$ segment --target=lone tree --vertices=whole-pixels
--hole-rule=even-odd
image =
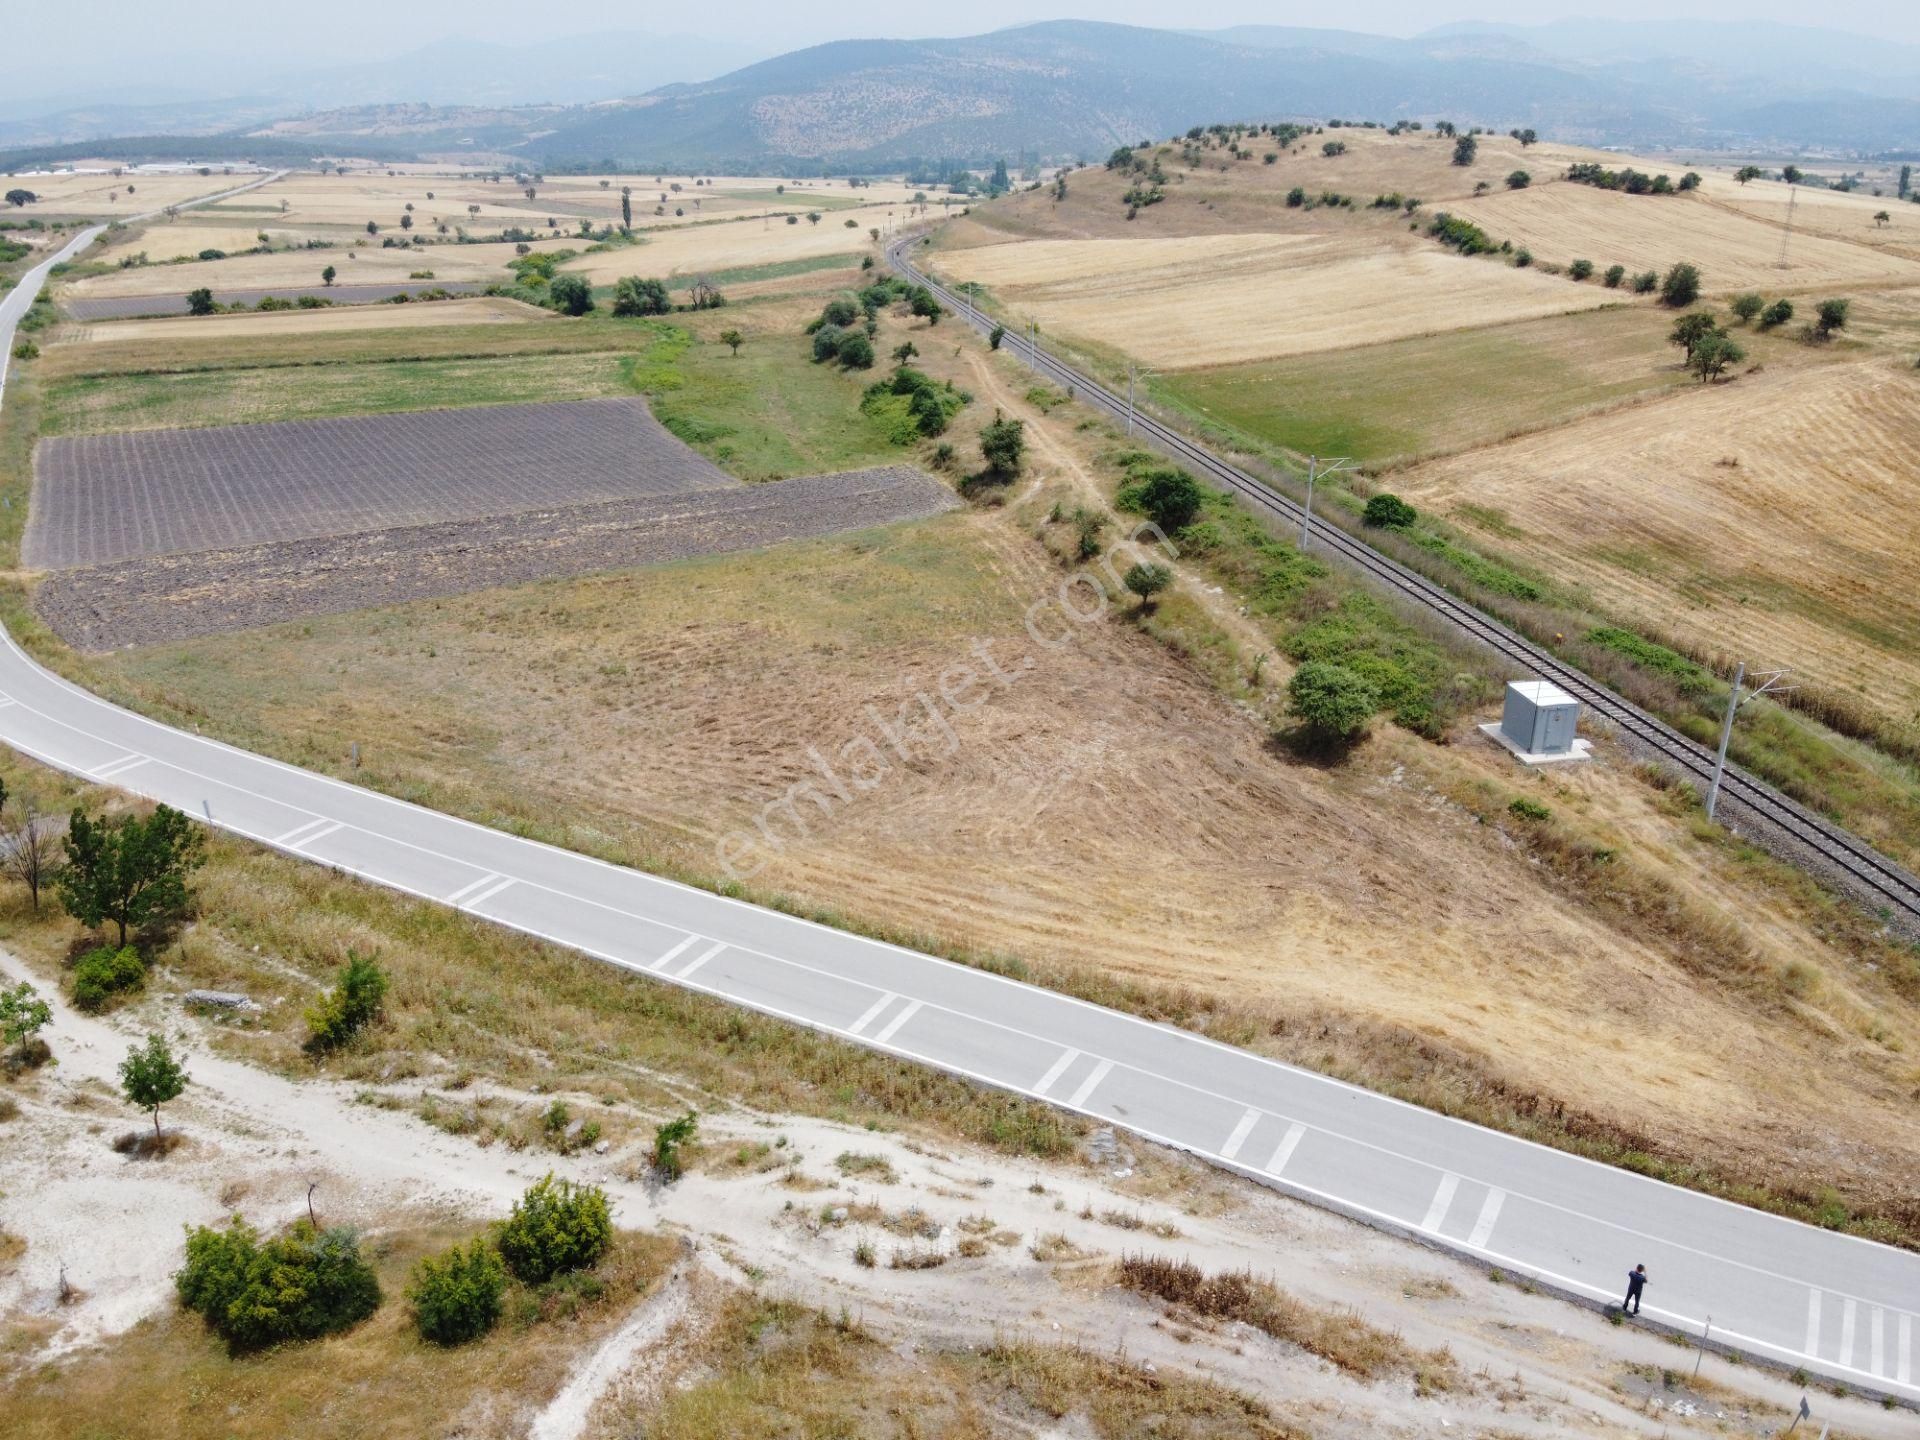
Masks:
[[[621,192],[621,215],[623,228],[631,228],[632,218],[631,186],[623,186]]]
[[[1153,603],[1153,599],[1170,585],[1172,578],[1171,571],[1165,566],[1151,562],[1141,562],[1130,567],[1123,577],[1123,582],[1128,590],[1138,597],[1142,610],[1146,609]]]
[[[1289,683],[1289,713],[1304,722],[1309,738],[1320,745],[1348,745],[1360,736],[1379,705],[1379,694],[1369,682],[1352,670],[1330,661],[1314,661],[1301,665]]]
[[[324,286],[330,287],[334,284],[337,274],[336,268],[331,265],[324,267],[321,276]]]
[[[731,328],[720,332],[718,338],[720,342],[729,346],[732,355],[737,357],[738,351],[746,338],[742,331]]]
[[[1843,299],[1828,299],[1820,302],[1817,308],[1815,335],[1822,340],[1827,340],[1846,325],[1850,308],[1850,301]]]
[[[38,198],[35,193],[26,189],[17,187],[8,190],[5,195],[6,202],[13,207],[19,208],[36,202]],[[129,191],[133,190],[130,185]]]
[[[201,287],[188,292],[186,299],[189,315],[204,316],[214,313],[216,305],[210,288]]]
[[[122,1092],[130,1103],[152,1113],[156,1140],[160,1137],[159,1108],[182,1094],[190,1078],[175,1058],[162,1035],[151,1032],[143,1045],[134,1046],[119,1068]]]
[[[1372,526],[1391,529],[1404,529],[1413,525],[1419,518],[1416,508],[1393,493],[1381,492],[1369,498],[1363,513],[1363,523]]]
[[[989,471],[995,476],[1010,477],[1019,474],[1025,449],[1024,422],[1016,418],[1006,418],[996,409],[994,420],[981,430],[980,447]]]
[[[129,929],[165,923],[182,917],[192,901],[186,878],[204,862],[204,839],[183,814],[162,804],[147,818],[93,819],[77,806],[72,812],[65,841],[65,862],[54,876],[55,890],[70,915],[91,928],[111,921],[117,928],[119,948],[126,948]]]
[[[0,989],[0,1048],[11,1051],[32,1039],[39,1030],[51,1021],[51,1009],[30,983],[22,982],[11,989]]]
[[[1755,318],[1759,316],[1765,307],[1765,301],[1759,294],[1750,292],[1736,296],[1730,304],[1730,310],[1744,323],[1751,324]]]
[[[1680,317],[1675,323],[1668,337],[1670,343],[1683,348],[1687,363],[1691,363],[1698,347],[1705,338],[1718,332],[1718,327],[1711,314],[1704,312],[1692,312]]]
[[[1662,302],[1671,308],[1682,309],[1694,303],[1700,293],[1701,277],[1699,269],[1690,263],[1678,262],[1670,268],[1661,282],[1660,290]]]
[[[1531,179],[1530,173],[1524,170],[1516,169],[1506,177],[1507,188],[1516,190],[1526,188],[1530,185]]]
[[[31,794],[14,803],[4,783],[0,781],[0,870],[27,887],[33,911],[39,913],[42,889],[54,868],[54,841],[56,837],[52,818],[41,813]]]
[[[1471,166],[1477,158],[1477,138],[1470,134],[1457,136],[1452,155],[1452,164],[1461,167]]]
[[[1762,177],[1765,172],[1759,166],[1750,164],[1737,169],[1733,178],[1743,187],[1751,181]]]
[[[1883,227],[1890,222],[1890,216],[1889,212],[1884,210],[1877,211],[1873,217],[1877,227]]]
[[[1688,361],[1688,367],[1704,384],[1719,378],[1728,367],[1745,359],[1745,350],[1723,331],[1714,328],[1694,345]]]
[[[1196,519],[1202,507],[1203,493],[1193,476],[1183,469],[1167,465],[1158,465],[1122,486],[1116,496],[1117,502],[1124,508],[1146,515],[1167,534],[1177,534]]]

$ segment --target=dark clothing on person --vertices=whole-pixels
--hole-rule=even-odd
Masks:
[[[1637,1269],[1629,1273],[1627,1294],[1622,1306],[1623,1313],[1639,1314],[1642,1294],[1647,1278],[1643,1270]]]

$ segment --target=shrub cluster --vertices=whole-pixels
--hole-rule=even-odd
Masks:
[[[1145,515],[1170,536],[1184,531],[1199,515],[1203,501],[1201,488],[1190,473],[1177,466],[1151,463],[1134,467],[1116,493],[1116,504],[1122,509]]]
[[[509,1272],[527,1284],[541,1284],[560,1274],[591,1267],[605,1254],[612,1241],[611,1212],[605,1193],[597,1187],[579,1185],[547,1175],[530,1187],[513,1208],[511,1216],[499,1225],[495,1237],[498,1251]]]
[[[350,951],[346,965],[333,989],[323,994],[306,1012],[305,1018],[310,1031],[305,1048],[314,1053],[330,1051],[344,1044],[379,1016],[388,987],[387,977],[375,962]]]
[[[1631,194],[1668,194],[1692,191],[1702,182],[1697,172],[1687,171],[1677,184],[1665,173],[1650,175],[1629,167],[1618,171],[1608,169],[1596,162],[1579,162],[1570,166],[1566,178],[1571,181],[1607,190],[1622,191]]]
[[[890,433],[896,443],[909,443],[918,438],[934,438],[944,433],[953,418],[971,398],[948,383],[943,386],[915,368],[902,364],[889,379],[869,386],[862,400],[862,409],[877,418],[891,420]]]
[[[499,1319],[508,1278],[501,1256],[484,1238],[476,1238],[466,1246],[455,1246],[439,1257],[427,1257],[415,1267],[406,1294],[414,1312],[416,1326],[423,1339],[449,1347],[474,1340],[490,1331]]]
[[[1468,256],[1497,251],[1499,247],[1482,228],[1463,218],[1455,217],[1445,212],[1435,213],[1427,228],[1428,235]]]
[[[140,988],[146,979],[146,968],[137,951],[131,946],[118,947],[100,946],[83,954],[74,966],[70,995],[78,1008],[89,1013],[97,1013],[109,1007],[118,996]]]
[[[223,1231],[201,1226],[188,1234],[185,1265],[174,1277],[181,1304],[200,1315],[235,1353],[259,1350],[282,1342],[309,1339],[347,1329],[373,1313],[382,1299],[377,1279],[360,1252],[357,1233],[344,1227],[321,1230],[303,1218],[282,1235],[263,1242],[253,1228],[236,1216]]]

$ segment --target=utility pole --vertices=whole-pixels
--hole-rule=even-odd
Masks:
[[[1135,415],[1135,364],[1129,360],[1128,367],[1128,410],[1126,432],[1129,438],[1133,435]]]
[[[1344,458],[1330,462],[1324,469],[1319,467],[1317,456],[1310,456],[1306,499],[1302,517],[1300,548],[1303,552],[1308,547],[1312,518],[1312,507],[1315,483],[1318,478],[1324,478],[1342,470],[1354,468],[1354,462]]]
[[[1736,712],[1746,702],[1768,693],[1784,693],[1794,688],[1780,683],[1789,672],[1783,669],[1764,673],[1759,684],[1743,698],[1741,693],[1746,676],[1745,661],[1738,663],[1723,723],[1714,769],[1705,803],[1706,816],[1714,819]]]

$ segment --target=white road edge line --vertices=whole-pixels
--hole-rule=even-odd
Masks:
[[[872,1037],[875,1044],[885,1044],[916,1014],[923,1008],[923,1001],[914,1000],[903,1008],[890,1022]]]
[[[1033,1085],[1033,1094],[1044,1097],[1050,1089],[1073,1063],[1081,1057],[1082,1052],[1068,1047],[1038,1081]]]
[[[1425,1217],[1419,1227],[1422,1231],[1437,1232],[1443,1223],[1460,1182],[1460,1176],[1452,1172],[1444,1172]]]
[[[885,992],[855,1021],[847,1029],[846,1034],[858,1035],[884,1010],[898,998],[897,992]]]
[[[471,896],[459,907],[470,911],[518,883],[513,877],[499,877],[486,888]]]
[[[647,968],[656,973],[662,971],[671,961],[698,941],[701,937],[696,934],[689,934],[686,938],[674,946],[649,964]]]
[[[1093,1092],[1112,1070],[1115,1062],[1103,1059],[1076,1090],[1066,1103],[1071,1108],[1078,1109],[1084,1106]]]
[[[307,846],[330,836],[346,827],[344,822],[330,821],[283,848],[295,851],[301,851]]]
[[[287,831],[270,842],[275,847],[286,846],[300,836],[326,823],[326,816],[317,816]]]
[[[680,971],[676,978],[685,979],[693,974],[722,951],[728,948],[725,942],[714,942],[710,947],[697,956]]]
[[[445,897],[445,903],[457,906],[474,892],[501,878],[497,872],[489,872]]]
[[[1248,1108],[1241,1117],[1219,1151],[1220,1156],[1225,1159],[1232,1159],[1236,1156],[1261,1117],[1262,1112],[1255,1108]]]

